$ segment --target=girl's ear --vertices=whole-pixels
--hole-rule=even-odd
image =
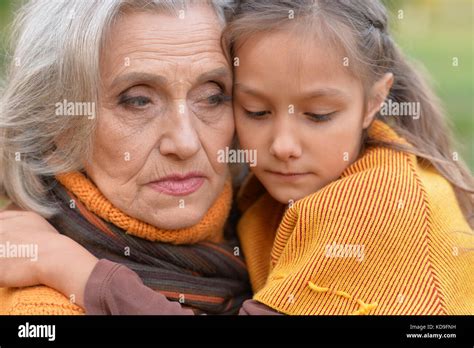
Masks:
[[[367,111],[364,117],[363,124],[363,128],[366,129],[372,122],[376,114],[381,108],[385,100],[388,95],[393,84],[394,78],[392,73],[385,73],[379,80],[375,82],[370,91],[368,100]]]

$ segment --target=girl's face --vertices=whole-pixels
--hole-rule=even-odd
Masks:
[[[239,66],[235,67],[234,109],[237,132],[242,149],[257,150],[257,165],[251,169],[273,197],[281,203],[295,201],[315,192],[338,178],[347,167],[356,160],[359,154],[363,129],[368,127],[389,90],[391,79],[391,74],[375,84],[371,92],[374,97],[369,99],[368,105],[364,105],[364,91],[361,82],[351,75],[343,57],[323,43],[302,41],[290,33],[277,32],[259,34],[245,41],[238,49]]]

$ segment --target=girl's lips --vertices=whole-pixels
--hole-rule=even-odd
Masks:
[[[307,173],[286,173],[270,171],[265,171],[270,174],[274,177],[279,178],[277,179],[288,181],[292,181],[300,179],[310,174],[311,173],[305,172]]]
[[[156,191],[175,196],[183,196],[188,195],[198,190],[203,184],[205,180],[205,176],[192,174],[191,175],[181,176],[177,175],[169,176],[160,180],[149,183],[149,186]]]

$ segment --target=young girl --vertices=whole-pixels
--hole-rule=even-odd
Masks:
[[[474,314],[474,237],[468,221],[473,209],[473,179],[451,150],[449,133],[437,100],[418,73],[405,60],[388,33],[385,9],[378,1],[243,1],[222,39],[234,64],[234,108],[236,127],[241,147],[247,150],[257,150],[257,164],[241,189],[237,202],[243,213],[238,229],[255,296],[243,305],[244,314],[402,314]],[[147,308],[157,314],[192,314],[168,303],[165,297],[146,288],[130,270],[101,259],[92,273],[85,288],[86,311],[90,313],[109,313],[144,312],[138,308]],[[387,109],[391,105],[412,105],[413,113],[405,115]]]
[[[245,212],[238,227],[256,301],[287,314],[474,314],[474,239],[467,220],[472,212],[472,177],[450,150],[450,137],[438,103],[417,72],[408,65],[387,31],[387,18],[383,6],[377,1],[321,1],[271,2],[245,2],[224,35],[234,61],[234,109],[236,128],[242,149],[256,149],[258,162],[241,195],[240,204]],[[414,105],[410,115],[386,114],[387,105]],[[261,194],[261,183],[266,192]]]

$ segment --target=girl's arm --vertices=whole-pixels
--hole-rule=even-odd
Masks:
[[[144,285],[137,274],[125,266],[105,259],[101,259],[94,268],[85,286],[85,301],[84,306],[86,314],[109,315],[156,315],[160,314],[173,315],[194,315],[192,309],[185,309],[177,302],[170,301],[163,295]]]
[[[71,239],[60,234],[40,215],[31,212],[15,210],[0,211],[0,242],[6,254],[0,257],[0,287],[24,287],[44,284],[61,292],[66,296],[74,299],[75,303],[83,308],[84,296],[84,287],[91,272],[98,260],[83,247]],[[8,250],[16,250],[20,248],[28,253],[20,257],[8,255],[15,255]]]
[[[85,309],[87,314],[107,314],[194,315],[193,311],[182,307],[178,302],[170,301],[163,295],[144,285],[136,273],[125,266],[104,259],[100,261],[79,244],[69,238],[59,234],[46,220],[37,214],[32,212],[9,210],[0,213],[0,244],[9,245],[30,245],[33,252],[30,258],[16,258],[0,257],[0,287],[23,287],[44,284],[59,291],[69,298],[74,294],[76,304]],[[278,314],[267,307],[252,300],[245,302],[239,314]]]
[[[165,296],[145,286],[136,273],[124,266],[105,259],[101,259],[93,270],[87,282],[85,289],[85,309],[87,314],[111,315],[130,314],[145,314],[190,315],[194,314],[192,310],[183,308],[180,303],[168,300]],[[239,315],[275,315],[279,314],[268,307],[253,300],[247,300],[243,305],[240,311]]]

